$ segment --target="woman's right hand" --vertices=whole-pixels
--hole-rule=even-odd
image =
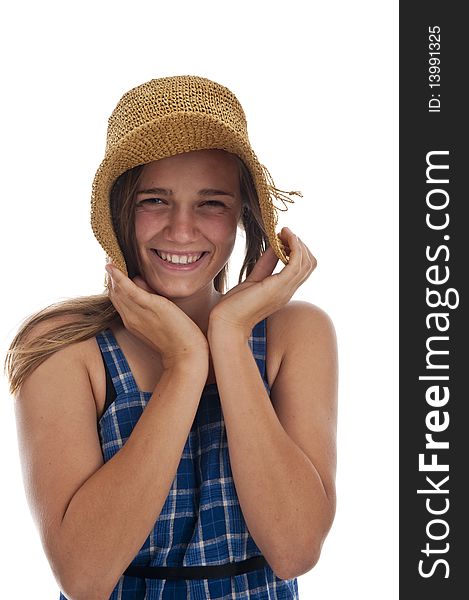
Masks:
[[[160,353],[164,368],[169,368],[179,361],[196,358],[208,361],[209,353],[209,347],[207,339],[199,327],[177,306],[170,300],[153,292],[141,277],[136,277],[132,280],[122,273],[117,267],[107,264],[106,269],[109,276],[108,295],[112,303],[121,317],[126,329]]]

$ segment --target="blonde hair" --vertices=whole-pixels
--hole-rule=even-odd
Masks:
[[[4,367],[12,396],[16,394],[27,377],[43,362],[54,353],[71,344],[81,342],[93,337],[113,323],[122,320],[105,292],[97,295],[74,298],[53,304],[26,318],[20,326],[7,352]],[[117,179],[111,192],[111,210],[117,237],[126,261],[130,279],[140,272],[138,254],[136,249],[134,219],[134,198],[142,168],[142,165],[126,172]],[[240,187],[243,204],[241,221],[246,237],[245,257],[239,275],[238,284],[249,275],[257,261],[268,246],[268,238],[263,223],[256,190],[250,173],[240,158],[235,157],[239,165]],[[226,290],[228,267],[228,262],[214,279],[214,288],[223,294]],[[46,329],[40,326],[48,322]]]

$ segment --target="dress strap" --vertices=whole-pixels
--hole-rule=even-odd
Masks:
[[[139,392],[139,390],[126,359],[111,329],[108,328],[96,335],[96,339],[102,354],[116,392],[116,396],[127,393],[134,392]]]
[[[270,394],[270,389],[267,378],[266,367],[266,354],[267,340],[266,327],[267,319],[264,319],[256,324],[253,329],[249,338],[249,344],[254,357],[267,390]]]
[[[96,339],[102,354],[116,392],[116,396],[126,393],[133,392],[140,392],[127,361],[111,329],[108,328],[96,335]],[[249,338],[249,344],[259,370],[264,382],[266,388],[270,393],[270,388],[268,384],[266,372],[266,318],[255,325]]]

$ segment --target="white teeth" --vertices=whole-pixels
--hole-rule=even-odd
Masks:
[[[164,260],[176,264],[189,264],[199,260],[203,253],[196,255],[173,255],[157,250],[156,249],[157,254]]]

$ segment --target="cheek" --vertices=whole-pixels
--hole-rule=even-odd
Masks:
[[[212,219],[207,228],[207,237],[208,237],[218,244],[231,247],[233,245],[236,238],[237,230],[237,223],[235,218],[230,219],[220,219],[222,220]]]
[[[149,238],[155,233],[155,229],[158,225],[154,215],[148,213],[142,212],[136,212],[135,217],[135,233],[137,242],[145,241]]]

